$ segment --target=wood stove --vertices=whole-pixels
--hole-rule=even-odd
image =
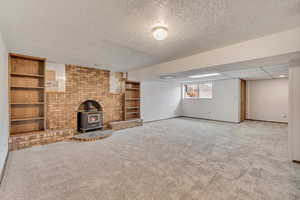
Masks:
[[[95,101],[89,100],[82,103],[79,108],[78,115],[78,131],[85,132],[91,130],[99,129],[103,128],[103,115],[101,107],[99,103]]]

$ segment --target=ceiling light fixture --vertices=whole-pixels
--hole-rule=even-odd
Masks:
[[[211,73],[209,74],[202,74],[189,76],[189,78],[203,78],[207,77],[218,76],[222,74],[218,73]]]
[[[165,40],[167,38],[168,34],[168,29],[166,27],[162,26],[158,26],[154,28],[153,28],[152,32],[153,36],[156,40]]]
[[[287,76],[283,75],[280,75],[279,78],[285,78]]]

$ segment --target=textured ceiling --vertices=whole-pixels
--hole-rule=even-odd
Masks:
[[[208,70],[202,69],[183,72],[177,73],[178,74],[173,74],[171,75],[175,77],[172,79],[164,79],[164,75],[160,79],[164,81],[188,82],[201,81],[207,81],[218,80],[231,79],[236,78],[246,80],[262,80],[283,78],[279,76],[283,75],[285,79],[286,78],[288,77],[288,64],[280,64],[278,65],[267,66],[255,67],[244,67],[240,66],[239,69],[232,70],[232,69],[224,67],[215,68],[214,70]],[[211,73],[218,73],[221,75],[210,77],[194,79],[188,77],[194,75],[209,74]]]
[[[97,67],[123,71],[134,68],[143,67],[201,52],[211,49],[222,47],[245,40],[251,39],[300,26],[300,0],[90,0],[86,1],[80,0],[0,0],[0,30],[3,34],[9,50],[30,55],[47,57],[51,61],[61,63],[78,64],[92,66],[97,65]],[[164,41],[156,41],[152,38],[151,30],[156,23],[164,23],[169,28],[169,37]]]
[[[234,71],[222,72],[222,75],[229,77],[236,78],[238,78],[246,80],[250,80],[269,79],[273,79],[280,78],[281,75],[285,75],[283,76],[288,77],[288,65],[279,65],[275,66],[269,66],[256,68],[246,69]]]

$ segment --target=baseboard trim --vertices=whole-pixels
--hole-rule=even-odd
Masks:
[[[0,186],[1,186],[4,176],[7,165],[9,155],[9,151],[6,156],[2,171],[1,170],[0,177]]]
[[[172,119],[179,118],[183,116],[176,116],[174,117],[173,117],[161,119],[149,121],[145,121],[142,123],[146,124],[144,123],[149,123],[161,121]]]
[[[230,123],[234,124],[238,124],[241,122],[235,122],[229,121],[219,120],[209,119],[196,117],[184,116],[180,116],[180,117],[184,118],[182,117],[187,118],[196,119],[205,120],[219,122]]]
[[[177,118],[187,118],[196,119],[212,121],[221,122],[237,124],[241,123],[246,120],[253,121],[262,122],[266,122],[282,124],[288,124],[288,122],[282,122],[270,121],[262,120],[250,119],[246,119],[240,122],[234,122],[230,121],[218,120],[203,118],[198,117],[182,116],[177,116],[173,117],[167,118],[157,120],[147,121],[143,123],[148,123],[161,121],[166,120]]]
[[[270,121],[264,120],[250,119],[244,119],[247,120],[252,121],[265,122],[275,123],[284,124],[288,124],[288,122],[284,122]]]

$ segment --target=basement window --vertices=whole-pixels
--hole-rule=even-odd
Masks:
[[[199,98],[202,99],[212,99],[212,82],[208,82],[204,83],[200,83],[198,86],[199,88]]]
[[[184,97],[185,99],[189,99],[198,98],[199,96],[199,91],[198,84],[185,84],[184,87]]]
[[[212,99],[212,82],[201,82],[203,83],[191,84],[184,84],[183,87],[183,91],[184,93],[183,98],[186,99]]]

